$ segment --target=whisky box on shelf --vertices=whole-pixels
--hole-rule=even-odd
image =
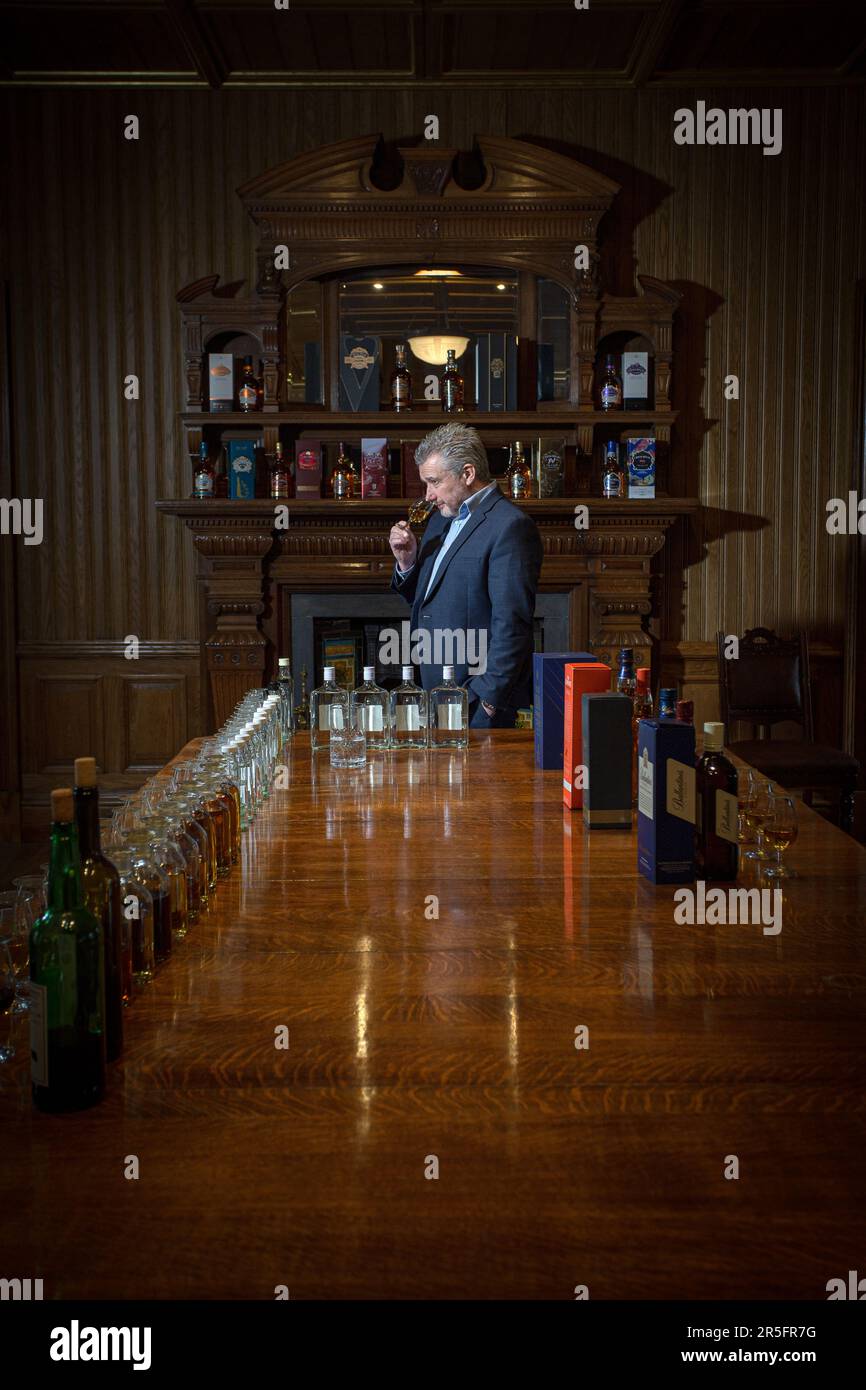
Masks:
[[[401,454],[401,495],[406,498],[416,498],[424,496],[426,489],[424,484],[420,478],[418,468],[415,463],[415,452],[418,446],[418,441],[401,440],[400,446]]]
[[[583,793],[583,814],[585,827],[592,829],[630,829],[632,824],[632,701],[624,694],[608,691],[603,693],[584,693],[581,699],[582,713],[583,759],[587,768],[587,783]]]
[[[298,499],[309,498],[320,498],[322,494],[322,480],[323,476],[322,459],[322,445],[320,440],[298,439],[295,445],[295,494]]]
[[[476,341],[475,359],[477,411],[500,412],[518,409],[518,344],[516,335],[502,333],[480,334]]]
[[[554,374],[554,344],[538,343],[536,347],[537,359],[537,400],[544,402],[552,401],[555,397]]]
[[[234,359],[232,354],[216,353],[208,353],[207,358],[208,400],[209,411],[216,413],[232,411],[234,404]]]
[[[635,437],[624,434],[623,439],[626,446],[627,489],[629,498],[655,498],[655,448],[656,442],[654,437]]]
[[[239,431],[224,431],[221,436],[221,442],[226,454],[228,477],[228,495],[230,500],[249,500],[257,495],[256,489],[258,452],[261,447],[261,436],[252,437],[247,433]]]
[[[340,360],[339,405],[341,410],[360,411],[377,411],[380,407],[380,381],[381,341],[375,337],[354,337],[343,334],[340,338]]]
[[[584,694],[609,692],[611,683],[611,669],[604,663],[593,661],[584,663],[568,663],[564,669],[564,728],[563,751],[563,800],[566,806],[573,810],[583,807],[583,778],[578,770],[585,762],[583,754],[583,727],[582,698]]]
[[[388,494],[388,439],[361,439],[361,498],[385,498]]]
[[[694,882],[695,821],[695,728],[677,720],[641,719],[638,725],[637,766],[638,776],[638,869],[645,877],[655,884],[678,884]]]
[[[622,372],[623,408],[626,410],[649,409],[649,354],[644,351],[628,351],[622,353]]]
[[[564,678],[566,665],[570,663],[595,663],[596,659],[592,654],[579,652],[542,653],[536,652],[533,656],[533,714],[535,761],[537,767],[562,770],[564,729]]]
[[[536,447],[535,474],[538,498],[563,496],[563,484],[565,469],[565,460],[566,442],[564,437],[555,437],[543,436],[538,439]]]

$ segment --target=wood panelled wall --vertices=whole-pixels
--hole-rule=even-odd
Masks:
[[[668,643],[699,643],[761,623],[786,630],[798,621],[842,655],[852,611],[854,542],[825,533],[825,502],[857,486],[858,285],[866,278],[866,98],[862,89],[544,91],[367,90],[236,92],[50,90],[0,94],[2,185],[8,211],[1,257],[9,300],[14,493],[45,499],[45,540],[40,547],[15,543],[18,659],[46,661],[47,643],[72,644],[80,657],[134,633],[156,653],[167,642],[161,670],[169,675],[188,659],[175,646],[198,638],[199,607],[190,539],[178,523],[157,517],[154,500],[189,492],[189,463],[180,450],[181,359],[175,291],[201,275],[218,271],[224,283],[253,274],[253,230],[234,191],[243,181],[303,150],[372,130],[394,139],[420,133],[426,113],[439,115],[442,143],[467,149],[476,131],[544,140],[614,178],[623,186],[606,229],[606,272],[610,288],[629,294],[635,269],[675,282],[684,295],[675,344],[674,405],[683,413],[675,437],[671,491],[697,493],[706,507],[695,526],[664,558],[671,572],[685,571],[656,634]],[[767,157],[756,147],[675,146],[672,113],[699,98],[724,107],[768,104],[783,109],[783,152]],[[199,732],[197,706],[184,699],[180,738]],[[141,379],[141,400],[124,400],[123,379],[130,372]],[[140,117],[140,140],[122,138],[127,114]],[[739,377],[739,401],[725,400],[724,380]],[[24,777],[36,775],[25,739]]]

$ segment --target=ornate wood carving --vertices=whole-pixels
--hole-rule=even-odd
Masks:
[[[277,653],[269,651],[258,621],[265,610],[273,607],[279,587],[290,592],[388,590],[394,563],[386,540],[392,523],[405,515],[405,501],[396,498],[373,502],[289,502],[289,527],[273,530],[274,504],[261,500],[249,502],[160,502],[160,510],[181,518],[193,534],[207,613],[214,626],[204,645],[216,724],[222,723],[246,690],[258,686],[272,674]],[[544,550],[541,591],[589,591],[589,626],[572,632],[572,640],[613,662],[621,645],[633,645],[641,664],[649,665],[653,640],[645,625],[652,612],[652,563],[672,525],[698,507],[691,499],[664,499],[644,504],[587,499],[589,528],[577,530],[572,499],[548,499],[524,504],[539,526]]]

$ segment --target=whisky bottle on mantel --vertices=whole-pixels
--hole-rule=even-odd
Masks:
[[[441,385],[442,410],[446,413],[462,413],[464,409],[464,380],[458,368],[454,349],[447,349],[447,358]]]
[[[71,788],[51,792],[51,840],[46,911],[32,926],[30,937],[30,1009],[32,1097],[37,1109],[53,1113],[83,1109],[102,1100],[105,1088],[105,1024],[104,955],[99,922],[83,903],[80,862]]]
[[[338,457],[331,476],[331,493],[334,498],[340,500],[351,500],[353,495],[355,476],[351,463],[345,453],[344,446],[340,441]]]
[[[238,398],[239,411],[247,413],[260,409],[261,393],[261,384],[253,374],[252,356],[246,356],[243,360],[242,377],[239,385]]]
[[[100,851],[99,798],[94,757],[76,759],[74,766],[74,802],[81,866],[81,883],[83,903],[96,918],[102,930],[104,954],[106,1050],[108,1062],[119,1058],[123,1049],[123,1006],[131,996],[131,941],[128,922],[123,917],[119,874],[114,866]],[[125,941],[124,926],[128,929]]]
[[[511,447],[509,463],[506,472],[508,495],[515,500],[528,499],[532,494],[532,480],[530,467],[525,457],[522,442],[518,440]]]
[[[202,441],[199,448],[199,455],[194,474],[194,498],[198,500],[214,498],[215,489],[215,477],[213,465],[209,457],[209,448],[206,442]]]
[[[411,410],[412,404],[412,385],[411,376],[406,364],[406,348],[405,344],[400,343],[395,346],[396,363],[390,379],[391,408],[396,412]]]
[[[275,448],[275,453],[271,461],[269,472],[269,494],[271,499],[288,499],[290,495],[290,475],[288,467],[283,455],[283,447],[281,442],[277,441]]]

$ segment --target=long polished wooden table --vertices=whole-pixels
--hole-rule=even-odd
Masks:
[[[798,802],[800,836],[788,859],[800,876],[784,887],[782,932],[768,936],[759,925],[677,926],[671,888],[654,887],[637,874],[635,833],[584,829],[580,817],[562,809],[559,775],[535,770],[530,733],[473,733],[469,752],[374,756],[363,771],[337,771],[299,735],[287,754],[291,787],[274,793],[243,841],[242,862],[126,1017],[127,1045],[104,1104],[86,1113],[51,1118],[31,1110],[26,1058],[0,1069],[5,1277],[43,1277],[45,1298],[272,1298],[285,1285],[291,1298],[572,1298],[581,1284],[593,1299],[825,1299],[827,1280],[865,1269],[866,850]],[[139,1158],[139,1178],[124,1177],[129,1155]],[[288,1028],[288,1050],[274,1046],[280,1026]]]

